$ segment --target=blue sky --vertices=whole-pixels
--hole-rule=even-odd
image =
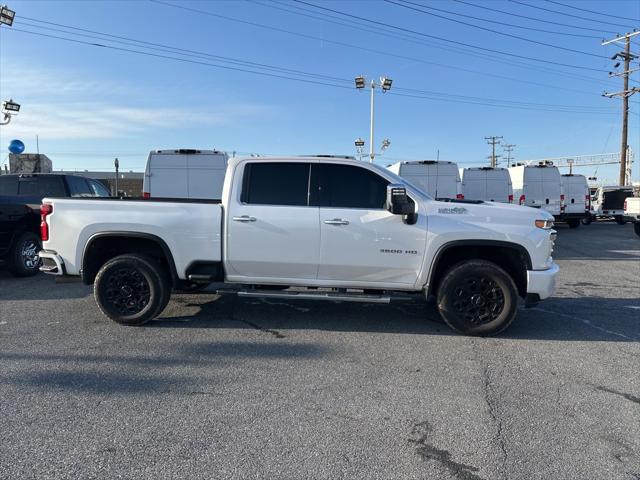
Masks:
[[[600,41],[639,23],[576,10],[549,1],[412,0],[404,5],[439,8],[432,13],[582,53],[576,53],[474,28],[382,1],[308,1],[313,4],[405,29],[401,30],[361,21],[290,0],[166,2],[219,15],[214,16],[149,1],[11,1],[7,3],[17,13],[13,29],[0,28],[0,98],[12,98],[22,104],[21,113],[0,130],[1,163],[6,159],[6,146],[13,137],[24,140],[28,151],[36,151],[35,137],[40,136],[40,151],[52,157],[56,169],[109,169],[117,155],[122,169],[142,170],[150,148],[210,148],[271,154],[354,153],[353,140],[359,136],[368,140],[369,102],[367,93],[355,90],[349,80],[360,73],[370,78],[388,74],[394,81],[391,94],[376,96],[376,145],[386,136],[392,144],[379,163],[434,157],[457,161],[463,166],[485,165],[489,149],[483,137],[496,134],[515,145],[516,160],[620,151],[620,100],[602,98],[601,92],[621,90],[621,80],[607,78],[617,46],[600,47]],[[640,1],[593,1],[557,0],[566,5],[640,19]],[[249,69],[335,85],[314,84],[220,68],[211,65],[248,69],[237,60],[314,74],[306,75],[256,66]],[[632,99],[629,144],[640,155],[639,94]],[[174,47],[171,52],[146,44],[110,37],[92,38],[95,34],[48,24],[43,21]],[[583,68],[572,68],[488,52],[481,47]],[[46,37],[42,34],[148,53],[140,54]],[[617,180],[617,166],[598,168],[599,179]],[[592,37],[570,36],[511,27],[506,24]],[[469,47],[443,42],[419,33],[466,43]],[[444,10],[500,23],[494,23],[442,12]],[[427,95],[401,89],[435,92]],[[578,172],[593,175],[594,167]],[[640,178],[637,161],[633,179]]]

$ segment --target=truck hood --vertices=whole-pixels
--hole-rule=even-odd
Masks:
[[[466,222],[484,224],[504,224],[528,226],[533,226],[536,220],[553,220],[554,216],[542,209],[510,204],[494,202],[483,202],[479,203],[462,201],[435,201],[429,202],[427,209],[429,215],[437,215],[459,221]]]

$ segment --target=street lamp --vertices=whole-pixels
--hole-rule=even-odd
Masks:
[[[10,100],[2,102],[2,108],[1,112],[2,112],[4,118],[0,121],[0,125],[7,125],[11,120],[12,115],[16,115],[20,110],[21,106],[17,103],[10,99]]]
[[[15,11],[14,11],[10,9],[5,5],[4,5],[0,7],[0,24],[4,24],[8,26],[12,26],[15,16]]]
[[[370,93],[370,128],[369,151],[370,162],[372,163],[375,159],[374,144],[374,93],[376,87],[380,87],[383,93],[385,93],[391,89],[392,83],[392,79],[387,77],[380,77],[379,83],[376,83],[374,79],[369,83]],[[355,78],[355,85],[358,90],[362,90],[366,88],[366,80],[364,76],[359,76]]]
[[[363,139],[359,137],[360,138],[356,139],[354,143],[355,143],[356,149],[359,156],[360,161],[362,161],[362,156],[365,143]]]

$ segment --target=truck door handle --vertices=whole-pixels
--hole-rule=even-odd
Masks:
[[[325,224],[332,225],[348,225],[349,223],[349,221],[341,219],[339,219],[335,218],[337,219],[325,220],[324,222]]]
[[[244,222],[255,222],[257,218],[246,215],[242,215],[244,216],[235,216],[231,218],[235,221]]]

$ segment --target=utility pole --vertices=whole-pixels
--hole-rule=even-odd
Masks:
[[[504,151],[507,152],[507,167],[511,166],[511,161],[514,157],[513,158],[511,154],[514,149],[517,145],[513,144],[504,144],[503,147]]]
[[[491,168],[495,168],[497,164],[497,160],[500,156],[501,155],[496,155],[496,150],[495,152],[496,145],[500,144],[500,140],[504,137],[500,136],[491,136],[489,137],[484,137],[488,144],[492,146],[492,154],[489,158],[491,162]]]
[[[601,42],[603,46],[613,43],[618,43],[624,41],[624,51],[616,53],[611,59],[614,60],[621,58],[624,62],[623,72],[609,72],[609,77],[619,76],[623,76],[623,90],[619,92],[611,93],[606,92],[602,95],[609,98],[618,97],[622,97],[623,103],[622,127],[620,161],[619,182],[621,186],[627,184],[627,171],[628,127],[629,97],[640,91],[638,87],[629,88],[629,77],[631,73],[640,70],[640,68],[631,69],[630,66],[632,60],[639,57],[631,52],[631,38],[640,34],[640,31],[634,31],[610,40]],[[621,64],[618,62],[614,66],[615,69]]]

